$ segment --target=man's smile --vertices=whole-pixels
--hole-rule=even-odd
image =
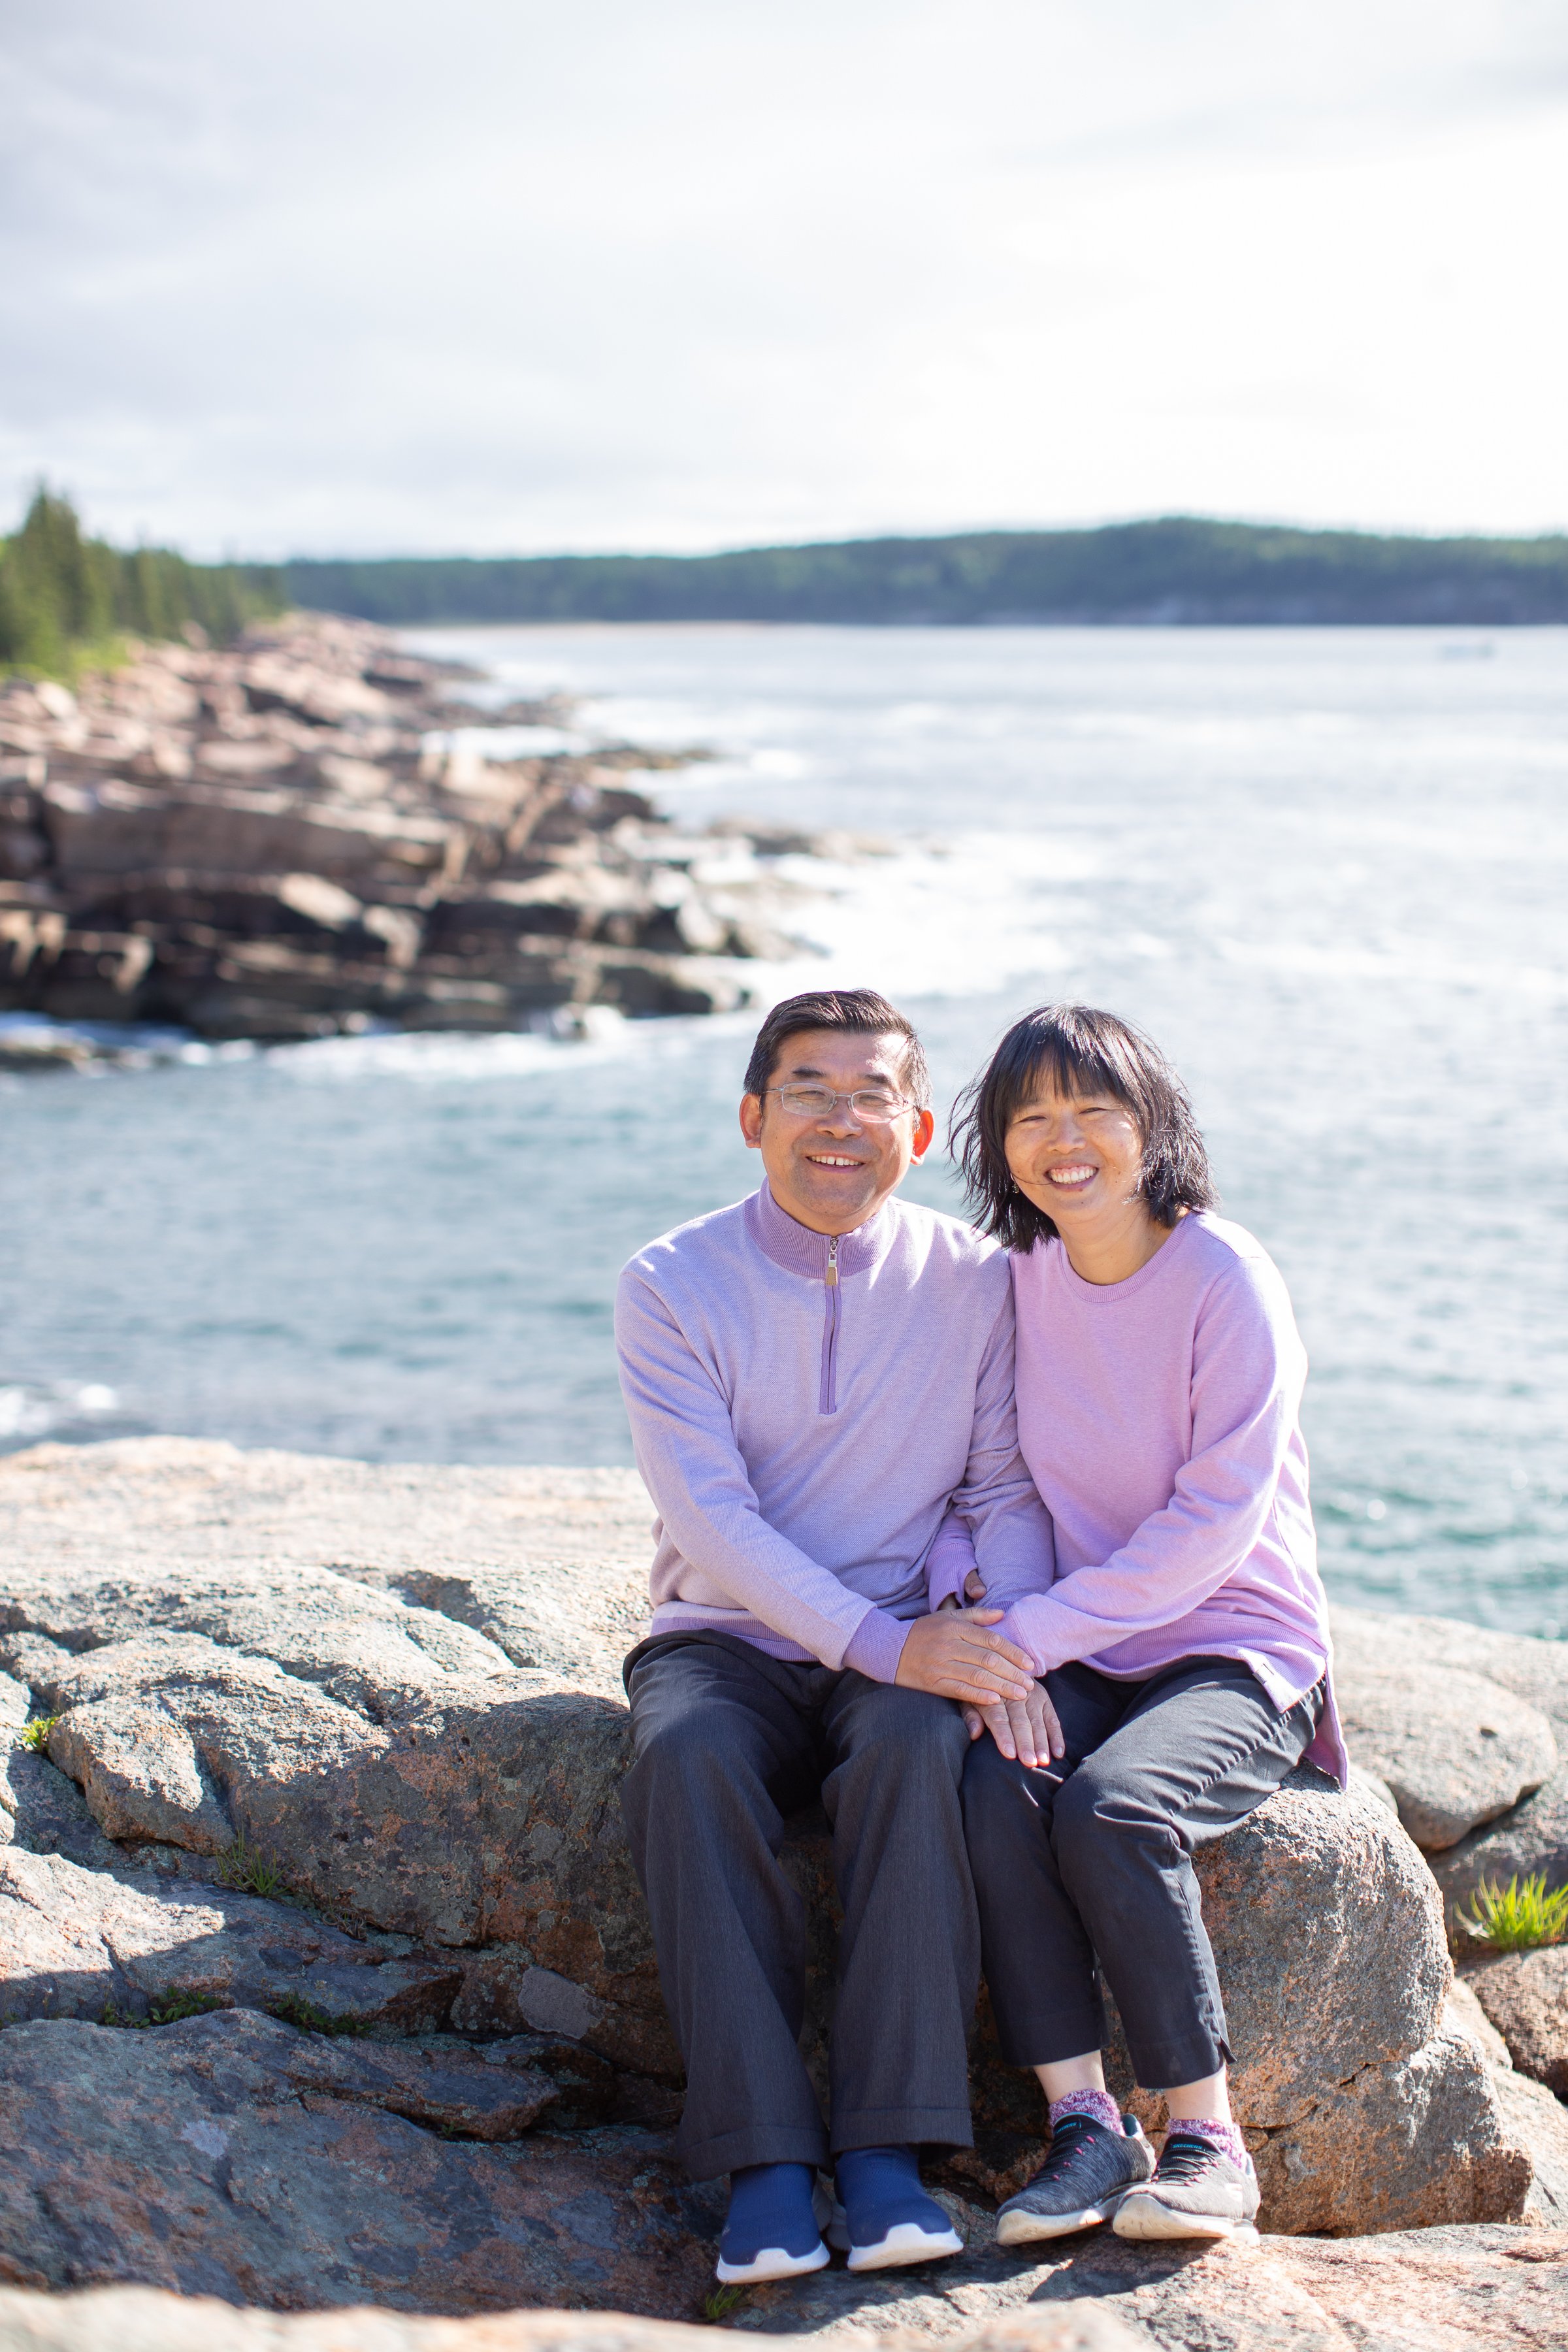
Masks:
[[[867,1164],[864,1160],[851,1156],[824,1152],[809,1152],[804,1155],[811,1164],[827,1168],[856,1168]]]

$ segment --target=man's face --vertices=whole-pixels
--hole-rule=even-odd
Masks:
[[[889,1119],[865,1118],[844,1098],[861,1090],[904,1097],[902,1039],[895,1034],[872,1035],[812,1030],[787,1038],[777,1057],[766,1098],[745,1096],[739,1114],[747,1146],[761,1151],[771,1192],[781,1208],[808,1228],[826,1234],[847,1234],[871,1218],[930,1146],[934,1124],[931,1111],[903,1107]],[[830,1108],[804,1116],[790,1111],[776,1091],[782,1087],[818,1087],[838,1097]]]

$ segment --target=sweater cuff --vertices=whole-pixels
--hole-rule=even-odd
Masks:
[[[1049,1614],[1039,1606],[1046,1596],[1033,1594],[1025,1596],[1006,1609],[994,1632],[1026,1653],[1037,1679],[1064,1662],[1048,1644]]]
[[[845,1649],[844,1665],[877,1682],[893,1684],[910,1624],[873,1605],[859,1622]]]

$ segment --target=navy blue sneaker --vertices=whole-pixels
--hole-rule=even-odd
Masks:
[[[820,2232],[832,2203],[818,2185],[814,2167],[804,2164],[781,2163],[743,2168],[731,2175],[730,2205],[715,2273],[724,2284],[751,2284],[805,2274],[826,2266],[831,2257]]]
[[[828,2231],[834,2242],[847,2248],[848,2269],[857,2272],[907,2265],[963,2252],[963,2243],[942,2206],[926,2192],[920,2179],[915,2148],[902,2146],[846,2151],[837,2158],[836,2187],[845,2217]]]
[[[1099,2225],[1115,2217],[1125,2197],[1149,2180],[1156,2169],[1152,2147],[1134,2116],[1122,2116],[1120,2134],[1089,2116],[1069,2113],[1055,2127],[1045,2164],[1023,2189],[998,2208],[997,2243],[1008,2247],[1049,2239]]]

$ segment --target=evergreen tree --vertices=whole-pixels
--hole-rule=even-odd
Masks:
[[[193,621],[217,643],[228,642],[252,618],[281,610],[286,601],[280,573],[258,566],[195,566],[168,549],[142,548],[126,554],[84,535],[70,502],[40,484],[19,530],[0,546],[0,666],[49,674],[70,674],[89,661],[113,658],[115,638],[123,632],[147,638],[172,638]]]

